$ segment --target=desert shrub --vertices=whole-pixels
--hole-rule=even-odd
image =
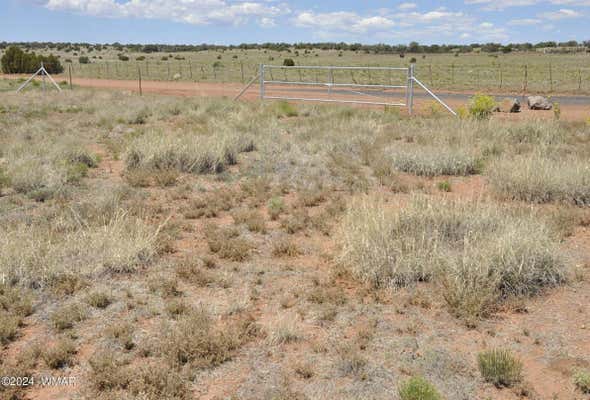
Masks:
[[[398,391],[401,400],[442,400],[443,398],[438,392],[434,386],[424,378],[419,376],[415,376],[404,382],[399,386]]]
[[[287,58],[283,60],[283,66],[287,66],[289,67],[291,66],[295,66],[295,64],[294,60],[290,58]]]
[[[440,191],[447,192],[451,192],[452,189],[451,186],[450,182],[445,180],[438,183],[437,186]]]
[[[436,275],[443,286],[443,294],[450,308],[460,316],[484,315],[495,304],[510,296],[526,296],[536,294],[545,287],[559,284],[563,279],[564,273],[556,239],[548,226],[531,215],[519,215],[487,203],[465,203],[446,200],[434,202],[425,198],[416,198],[407,206],[401,209],[389,207],[380,199],[372,197],[361,197],[352,202],[341,223],[338,235],[340,246],[339,261],[357,278],[374,286],[403,285],[420,280],[427,280]]]
[[[286,256],[287,257],[295,257],[299,255],[300,251],[296,243],[292,240],[288,238],[284,237],[278,237],[273,241],[272,248],[272,255],[278,257]]]
[[[160,365],[150,364],[142,365],[134,371],[132,379],[129,384],[129,391],[132,395],[148,400],[158,400],[162,399],[175,400],[184,400],[190,398],[190,390],[183,376],[175,370],[164,368]]]
[[[214,136],[205,136],[192,134],[176,135],[166,135],[162,133],[152,132],[138,138],[131,143],[126,155],[126,165],[128,170],[140,168],[145,169],[167,170],[174,169],[182,172],[193,173],[211,173],[220,172],[228,165],[237,163],[237,154],[249,148],[249,142],[235,133],[228,133],[224,132]]]
[[[271,220],[277,220],[280,215],[285,209],[285,205],[283,200],[279,197],[273,197],[268,201],[267,206],[268,213],[270,217]]]
[[[93,291],[86,296],[86,302],[93,307],[98,308],[105,308],[109,306],[112,302],[112,297],[108,294],[104,292],[100,291]]]
[[[539,154],[534,154],[509,158],[502,158],[491,164],[486,170],[486,174],[494,191],[502,196],[518,200],[537,203],[560,202],[582,205],[590,205],[590,165],[587,161],[576,159],[555,159]]]
[[[179,278],[186,282],[194,284],[198,286],[204,287],[214,282],[214,278],[211,273],[205,270],[201,267],[201,262],[196,259],[187,259],[179,260],[175,267],[176,273]]]
[[[14,340],[18,333],[18,329],[21,322],[20,318],[9,313],[4,311],[0,310],[0,344],[5,345]]]
[[[122,322],[116,322],[111,325],[107,329],[106,333],[111,337],[121,344],[122,347],[126,350],[131,350],[135,345],[133,338],[134,329],[132,323],[124,321]]]
[[[118,57],[119,60],[122,61],[129,61],[129,57],[125,55],[119,54]]]
[[[337,348],[337,368],[344,376],[352,376],[361,378],[364,376],[368,361],[358,349],[358,348],[350,343],[344,343]]]
[[[498,387],[506,386],[510,387],[522,380],[522,364],[519,360],[515,358],[509,350],[497,349],[493,349],[482,352],[478,354],[478,366],[481,374],[485,381],[493,384]]]
[[[590,393],[590,372],[586,370],[580,370],[576,372],[575,371],[573,378],[573,380],[575,387],[583,393],[588,394]]]
[[[144,56],[138,56],[137,58],[136,56],[136,61],[145,61],[146,59],[146,57]]]
[[[262,233],[266,233],[266,225],[264,219],[261,213],[256,210],[250,209],[242,208],[236,210],[232,213],[232,217],[236,225],[242,224],[246,225],[249,231],[253,232]]]
[[[80,304],[75,303],[71,304],[62,306],[55,311],[50,315],[50,319],[53,327],[59,331],[61,331],[73,328],[74,324],[83,320],[87,318],[87,310]]]
[[[295,106],[290,103],[286,101],[280,101],[276,103],[276,112],[279,117],[295,117],[299,114]]]
[[[205,227],[205,237],[210,249],[213,253],[217,253],[219,257],[233,260],[234,261],[243,261],[248,258],[253,247],[252,243],[246,239],[242,238],[236,229],[224,227],[220,227],[210,224]]]
[[[390,155],[394,167],[401,171],[422,176],[453,175],[458,175],[462,176],[478,173],[480,164],[479,158],[466,151],[458,148],[436,146],[413,146],[394,150]]]
[[[210,316],[201,310],[194,310],[184,315],[180,316],[177,323],[172,327],[165,329],[161,339],[161,351],[171,366],[180,367],[187,364],[194,368],[204,368],[216,366],[230,359],[235,351],[243,343],[248,340],[253,332],[253,326],[250,320],[237,322],[229,326],[223,328],[215,326]]]
[[[490,118],[496,105],[496,102],[494,98],[490,96],[478,94],[473,97],[470,101],[469,106],[469,115],[473,118],[481,120]]]
[[[40,355],[48,367],[52,369],[57,369],[72,365],[74,361],[73,356],[76,352],[76,347],[72,340],[68,338],[62,338],[50,347],[45,349]]]
[[[98,391],[106,391],[118,389],[123,389],[128,386],[132,376],[126,368],[124,368],[127,363],[114,352],[109,350],[97,350],[91,357],[88,362],[90,369],[88,375],[89,382],[94,389]]]
[[[80,56],[78,60],[80,64],[89,64],[90,62],[90,61],[89,57],[85,56]]]

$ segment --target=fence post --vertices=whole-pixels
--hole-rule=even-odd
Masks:
[[[260,72],[260,99],[263,100],[264,100],[265,90],[264,84],[265,78],[265,71],[264,64],[260,64],[260,68],[259,66]]]
[[[525,95],[528,89],[528,66],[526,63],[524,66],[524,72],[523,91],[523,95]]]
[[[192,71],[192,67],[190,59],[188,60],[189,72],[189,77],[191,81],[193,78]]]
[[[407,92],[408,96],[407,103],[409,115],[412,115],[413,111],[413,94],[414,72],[414,65],[413,63],[409,65],[408,72]]]
[[[69,79],[69,84],[70,90],[73,90],[72,83],[72,76],[71,65],[68,65]]]
[[[578,69],[578,91],[581,91],[582,85],[582,78],[581,69]]]
[[[503,84],[503,76],[502,71],[501,64],[499,64],[499,89],[501,89]]]
[[[549,72],[550,88],[550,92],[553,92],[553,87],[552,70],[552,65],[550,62],[549,67]]]
[[[138,77],[139,93],[141,97],[142,95],[142,87],[141,70],[139,66],[138,67]]]

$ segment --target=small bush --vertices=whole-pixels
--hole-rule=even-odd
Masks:
[[[87,315],[86,310],[79,304],[72,304],[70,305],[66,305],[53,312],[53,313],[50,317],[51,322],[54,328],[61,331],[73,328],[74,324],[81,321],[85,319]]]
[[[231,228],[220,228],[213,225],[207,225],[205,228],[205,236],[210,249],[213,253],[217,253],[222,258],[230,259],[234,261],[243,261],[247,259],[253,247],[251,242],[243,238],[239,237],[239,232]]]
[[[470,101],[469,108],[469,115],[473,118],[481,120],[490,118],[496,105],[496,102],[494,98],[490,96],[478,94],[473,97]]]
[[[108,307],[112,302],[112,298],[109,294],[99,291],[94,291],[87,295],[86,302],[93,307],[102,309]]]
[[[0,344],[5,345],[14,340],[18,334],[18,330],[21,320],[19,317],[15,316],[1,310],[0,311]]]
[[[280,237],[273,241],[272,251],[272,255],[276,257],[284,257],[282,256],[291,257],[295,257],[299,255],[300,251],[298,247],[295,242],[288,238]]]
[[[242,224],[246,225],[249,231],[253,232],[262,233],[266,233],[266,226],[263,215],[256,210],[246,209],[238,209],[231,214],[236,225]]]
[[[283,62],[283,66],[289,66],[287,67],[295,66],[295,64],[294,60],[290,58],[285,58]]]
[[[447,192],[451,192],[451,185],[449,181],[440,181],[437,186],[440,191]]]
[[[89,57],[85,56],[80,56],[78,60],[79,63],[82,64],[89,64],[90,62],[90,61]]]
[[[57,369],[73,365],[73,356],[76,352],[75,344],[68,338],[62,338],[57,343],[43,351],[41,355],[42,358],[48,367],[52,369]]]
[[[519,360],[515,358],[509,350],[494,349],[478,353],[478,366],[481,374],[485,381],[493,384],[497,387],[505,386],[510,387],[522,380],[522,364]]]
[[[277,115],[280,117],[294,117],[298,116],[298,112],[294,105],[286,101],[279,101],[276,105]]]
[[[127,363],[117,356],[115,352],[111,351],[97,350],[89,360],[90,371],[88,375],[89,380],[93,388],[98,391],[108,391],[118,389],[123,389],[128,387],[132,375],[124,367]]]
[[[586,370],[579,370],[574,374],[573,379],[574,384],[578,390],[585,394],[590,394],[590,372]]]
[[[270,217],[271,220],[277,220],[280,215],[285,209],[285,205],[283,200],[279,197],[273,197],[268,201],[267,205],[268,213]]]
[[[416,376],[418,377],[413,377],[399,385],[398,392],[401,400],[442,400],[443,398],[432,384],[422,377]]]
[[[120,54],[119,53],[118,58],[120,61],[125,61],[123,62],[129,61],[129,57],[125,55]]]

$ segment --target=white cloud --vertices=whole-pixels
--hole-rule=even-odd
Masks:
[[[529,6],[537,3],[539,0],[465,0],[465,4],[479,4],[484,5],[483,10],[502,10],[506,8],[512,7],[516,7]]]
[[[321,32],[348,33],[355,33],[353,34],[366,33],[372,31],[382,31],[390,29],[396,24],[390,19],[383,16],[377,16],[363,17],[356,13],[343,11],[327,13],[315,13],[311,11],[307,11],[298,14],[293,20],[295,26],[305,28],[312,28]]]
[[[263,26],[268,25],[274,17],[291,12],[286,4],[273,5],[266,2],[232,2],[223,0],[128,0],[121,2],[113,0],[48,0],[45,6],[51,10],[62,10],[75,12],[88,15],[103,17],[127,17],[170,20],[200,25],[216,23],[226,23],[238,25],[247,21],[251,18],[258,18],[259,23]]]
[[[400,10],[411,10],[417,8],[417,4],[409,2],[405,2],[398,5],[397,8]]]
[[[571,9],[559,9],[559,10],[551,12],[546,12],[538,15],[541,17],[550,20],[556,20],[570,18],[577,18],[582,16],[583,15],[579,12]]]
[[[515,19],[508,21],[508,25],[515,26],[529,26],[536,25],[542,23],[542,19],[530,18],[526,18],[522,19]]]

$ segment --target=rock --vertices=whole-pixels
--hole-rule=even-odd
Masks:
[[[545,97],[539,96],[530,96],[527,98],[527,102],[529,109],[534,110],[551,110],[552,108],[552,104]]]
[[[173,80],[180,80],[181,78],[181,74],[179,73],[177,73],[173,75]]]
[[[521,106],[520,101],[516,98],[505,98],[499,105],[498,107],[498,111],[509,113],[516,113],[520,112]]]

